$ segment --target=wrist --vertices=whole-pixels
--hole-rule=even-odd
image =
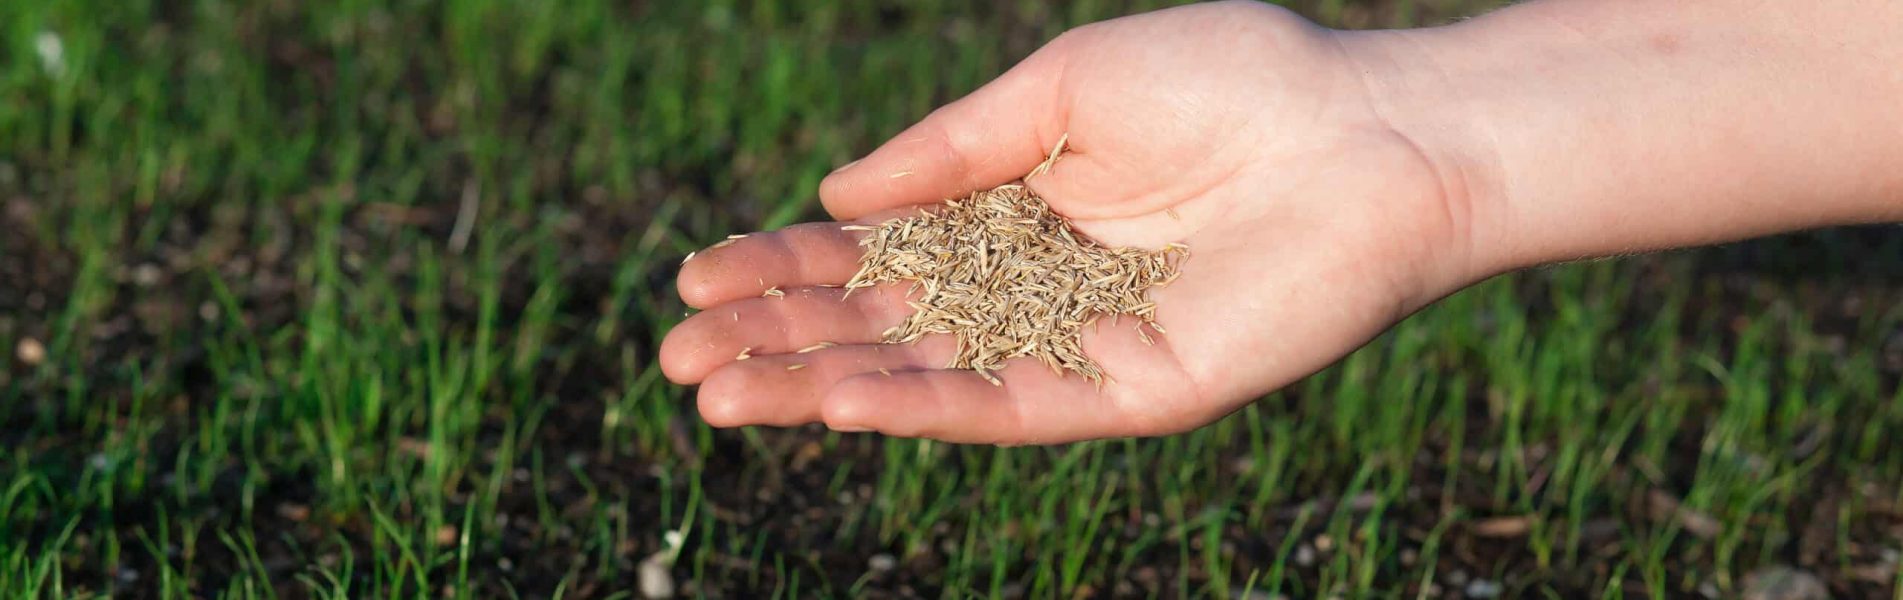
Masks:
[[[1344,45],[1362,66],[1372,95],[1396,129],[1439,155],[1464,194],[1474,279],[1539,263],[1712,243],[1810,227],[1893,219],[1903,214],[1903,170],[1884,165],[1903,164],[1903,114],[1892,108],[1903,87],[1893,65],[1903,64],[1903,46],[1882,33],[1903,25],[1903,8],[1886,4],[1736,10],[1729,1],[1648,5],[1552,0],[1521,5],[1450,27],[1343,34]]]

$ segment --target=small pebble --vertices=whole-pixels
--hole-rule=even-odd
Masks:
[[[281,517],[294,522],[303,522],[309,519],[311,512],[311,508],[306,505],[294,503],[279,504],[275,512]]]
[[[676,592],[674,581],[662,553],[657,553],[642,561],[639,565],[637,572],[637,582],[639,590],[643,598],[651,599],[660,599],[673,598]]]
[[[1477,579],[1468,583],[1465,587],[1464,592],[1467,597],[1485,600],[1498,597],[1502,591],[1500,583],[1485,579]]]
[[[163,277],[163,273],[159,267],[150,263],[142,263],[134,268],[132,274],[134,283],[140,287],[144,287],[148,288],[157,285]]]
[[[1826,587],[1815,575],[1783,565],[1774,565],[1757,570],[1746,576],[1743,582],[1743,590],[1742,599],[1747,600],[1828,600],[1830,596]]]
[[[19,339],[16,345],[15,352],[16,358],[27,367],[36,366],[42,363],[46,356],[46,349],[40,341],[30,337]]]
[[[1298,547],[1295,553],[1294,559],[1297,565],[1303,567],[1309,567],[1314,565],[1316,561],[1316,554],[1314,549],[1306,543]]]
[[[895,569],[897,565],[897,561],[892,555],[882,553],[872,556],[868,561],[868,567],[874,572],[887,572]]]

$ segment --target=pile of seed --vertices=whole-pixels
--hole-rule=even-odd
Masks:
[[[908,302],[916,312],[900,325],[883,332],[885,343],[906,343],[931,333],[952,334],[957,340],[957,354],[947,368],[973,369],[995,385],[1000,383],[992,374],[1011,358],[1034,357],[1055,371],[1066,369],[1101,385],[1104,377],[1100,367],[1082,352],[1079,339],[1084,328],[1103,315],[1132,315],[1142,341],[1152,342],[1144,327],[1164,331],[1154,322],[1156,304],[1148,299],[1149,289],[1175,280],[1177,257],[1187,256],[1187,247],[1175,243],[1162,251],[1105,247],[1072,230],[1067,221],[1027,188],[1014,183],[944,203],[940,210],[889,220],[877,226],[847,226],[870,233],[860,242],[865,250],[858,273],[845,285],[849,291],[884,283],[911,282],[918,299]]]

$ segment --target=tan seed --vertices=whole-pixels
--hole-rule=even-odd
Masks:
[[[1155,325],[1156,304],[1149,300],[1149,290],[1176,277],[1178,263],[1187,256],[1186,245],[1172,244],[1160,251],[1106,247],[1075,233],[1067,222],[1026,187],[1013,183],[945,202],[938,210],[885,221],[860,240],[863,251],[858,271],[845,285],[847,296],[859,288],[888,283],[908,283],[910,318],[881,334],[882,343],[912,343],[929,334],[949,334],[958,347],[947,368],[974,370],[995,386],[1003,383],[991,374],[1011,358],[1032,357],[1056,370],[1074,372],[1100,385],[1108,378],[1080,347],[1081,331],[1106,314],[1114,320],[1128,314],[1141,325]],[[1065,141],[1061,141],[1038,173],[1043,171],[1063,153]],[[1147,332],[1138,331],[1143,341],[1154,342]]]

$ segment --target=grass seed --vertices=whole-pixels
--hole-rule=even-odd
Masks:
[[[1080,344],[1082,329],[1104,315],[1135,317],[1138,326],[1154,325],[1156,304],[1149,300],[1149,289],[1175,278],[1180,261],[1188,254],[1186,245],[1172,244],[1162,250],[1106,247],[1078,233],[1033,192],[1021,184],[1010,184],[947,202],[940,210],[892,219],[872,228],[859,244],[865,249],[857,272],[845,286],[849,291],[878,284],[908,282],[918,297],[906,303],[914,312],[905,322],[882,333],[883,343],[913,342],[930,333],[953,335],[958,349],[947,367],[974,370],[994,386],[1002,383],[991,374],[1012,358],[1031,357],[1057,370],[1074,372],[1100,385],[1106,379],[1099,365],[1084,354]],[[1149,334],[1138,331],[1145,343],[1152,343]],[[1052,153],[1053,159],[1061,153],[1062,143]]]

